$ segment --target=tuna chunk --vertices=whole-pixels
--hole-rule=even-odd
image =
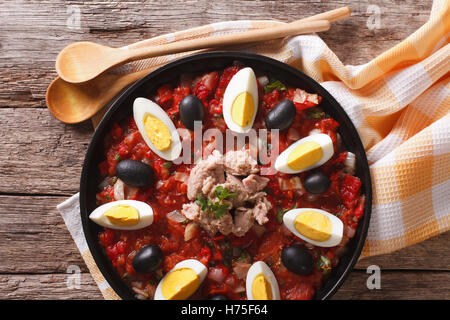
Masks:
[[[255,193],[264,189],[267,185],[270,180],[269,178],[263,177],[260,176],[255,174],[252,174],[242,180],[242,183],[248,193]]]
[[[197,220],[197,218],[199,218],[201,212],[200,207],[194,202],[190,202],[192,203],[183,204],[182,211],[181,213],[188,219],[191,220]]]
[[[271,208],[272,208],[272,204],[266,199],[268,198],[263,197],[258,200],[252,210],[253,212],[253,216],[257,222],[261,225],[266,223],[267,221],[268,223],[268,219],[267,215]]]
[[[226,235],[230,234],[233,230],[233,219],[231,215],[230,214],[226,214],[226,215],[218,219],[213,219],[211,223],[213,227],[214,225],[220,233]],[[217,231],[213,233],[215,234]]]
[[[224,161],[225,171],[230,174],[235,175],[241,176],[248,175],[252,173],[258,173],[259,171],[258,165],[256,160],[250,156],[250,150],[240,150],[236,151],[230,151],[225,154]]]
[[[249,208],[240,207],[240,208],[235,209],[233,234],[239,237],[245,235],[249,229],[253,226],[254,222],[253,213],[253,209]]]
[[[188,188],[187,191],[187,195],[190,200],[194,200],[199,193],[207,194],[210,192],[214,185],[224,183],[225,179],[224,170],[222,162],[223,156],[216,149],[208,158],[199,162],[192,170],[189,177],[187,184]]]

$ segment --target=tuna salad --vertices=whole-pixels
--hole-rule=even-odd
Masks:
[[[191,171],[187,185],[187,195],[192,202],[183,205],[182,213],[187,219],[198,223],[211,237],[219,232],[224,235],[233,234],[237,236],[243,236],[256,223],[262,225],[269,221],[267,215],[272,208],[271,203],[266,199],[267,194],[263,191],[270,179],[258,175],[259,170],[256,160],[252,158],[248,150],[229,151],[223,155],[216,150],[208,157],[200,161]]]

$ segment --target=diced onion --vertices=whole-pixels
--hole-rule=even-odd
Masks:
[[[298,89],[297,88],[294,92],[293,102],[298,103],[303,103],[305,102],[307,98],[307,94],[304,90]]]
[[[240,285],[236,287],[233,291],[234,293],[238,293],[245,292],[246,290],[246,288],[242,285]]]
[[[186,173],[182,172],[175,172],[174,175],[174,179],[177,181],[186,183],[189,177],[190,176]]]
[[[356,229],[354,229],[348,226],[345,226],[344,230],[344,234],[349,238],[353,238],[356,232]]]
[[[344,172],[352,175],[355,173],[356,159],[356,155],[348,151],[347,156],[344,162]]]
[[[296,176],[289,179],[290,185],[293,190],[303,190],[303,186],[300,177]]]
[[[236,262],[233,266],[233,271],[238,279],[244,279],[246,276],[251,265],[250,263]]]
[[[123,181],[119,179],[118,178],[116,182],[114,185],[114,197],[116,201],[119,200],[124,200],[125,198],[125,185]]]
[[[317,128],[314,129],[312,129],[309,133],[309,135],[319,134],[323,132],[319,129]]]
[[[156,189],[159,189],[166,183],[162,180],[158,180],[156,184]]]
[[[258,81],[260,85],[264,87],[265,86],[269,84],[269,78],[266,76],[261,76],[257,78]]]
[[[179,223],[183,223],[187,220],[185,216],[181,214],[179,210],[175,210],[173,211],[172,211],[167,214],[167,218],[171,220]]]
[[[226,276],[227,275],[223,272],[222,268],[217,268],[213,267],[208,269],[208,279],[212,280],[218,283],[222,283],[224,280]]]

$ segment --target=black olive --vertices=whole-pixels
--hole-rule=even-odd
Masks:
[[[163,259],[163,253],[159,246],[155,245],[149,245],[144,247],[139,251],[136,254],[132,261],[132,266],[136,271],[145,273],[152,272],[156,270],[161,266]]]
[[[209,299],[212,300],[228,300],[225,296],[221,295],[216,295],[214,296],[213,296]]]
[[[289,100],[285,100],[280,102],[266,115],[265,121],[267,129],[276,129],[283,130],[289,128],[293,121],[296,115],[296,110],[295,106],[293,102]]]
[[[179,109],[180,119],[183,124],[186,128],[190,130],[194,130],[194,121],[203,121],[204,115],[204,108],[203,104],[199,98],[194,95],[188,95],[183,98],[179,104]]]
[[[312,272],[314,264],[314,260],[308,250],[298,245],[293,245],[291,246],[287,246],[282,249],[281,255],[281,259],[284,266],[290,271],[297,274],[304,275],[310,274]]]
[[[116,167],[116,174],[118,178],[122,180],[126,184],[131,186],[140,187],[145,187],[150,185],[152,181],[153,177],[153,169],[148,165],[140,161],[128,159],[129,160],[120,161]]]
[[[327,191],[330,185],[330,180],[328,176],[322,172],[321,171],[317,171],[310,174],[304,179],[303,184],[307,192],[314,194],[319,194],[323,193]]]

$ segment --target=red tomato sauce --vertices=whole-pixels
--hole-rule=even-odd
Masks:
[[[156,286],[160,279],[180,261],[192,258],[198,260],[208,267],[208,274],[200,289],[190,298],[197,299],[208,299],[211,295],[221,294],[230,299],[246,299],[245,279],[240,279],[231,266],[238,261],[251,263],[262,260],[270,266],[278,282],[282,299],[311,299],[334,267],[338,264],[340,249],[352,237],[364,210],[364,198],[360,196],[361,183],[358,177],[342,173],[343,165],[347,153],[337,141],[338,122],[329,117],[310,117],[315,103],[295,103],[297,111],[296,117],[290,129],[280,132],[279,150],[280,154],[292,142],[307,135],[314,128],[331,136],[334,143],[335,152],[333,157],[319,168],[330,177],[331,184],[327,192],[318,196],[304,192],[300,196],[296,191],[281,186],[295,175],[303,179],[306,173],[291,175],[280,173],[269,176],[270,181],[267,187],[268,199],[273,205],[264,235],[259,235],[252,229],[242,237],[217,235],[212,238],[200,229],[192,240],[184,242],[186,224],[175,222],[167,218],[167,214],[175,210],[181,210],[183,204],[190,202],[186,196],[187,186],[180,178],[189,174],[192,165],[170,163],[156,155],[145,143],[132,117],[118,124],[114,124],[104,143],[105,160],[99,164],[100,174],[106,178],[111,176],[110,183],[97,194],[98,206],[114,200],[115,168],[119,161],[126,159],[140,160],[150,165],[154,170],[157,182],[152,187],[136,189],[128,199],[144,201],[154,209],[154,223],[148,227],[135,231],[125,231],[106,229],[99,234],[99,240],[112,264],[122,278],[132,287],[137,285],[141,289]],[[185,128],[178,117],[178,105],[184,96],[194,94],[203,102],[205,110],[204,129],[219,128],[223,133],[227,128],[222,116],[222,102],[225,89],[233,76],[240,68],[233,66],[220,71],[211,72],[195,78],[192,84],[186,85],[182,80],[176,88],[168,84],[160,87],[151,99],[158,103],[169,115],[177,128]],[[294,207],[320,208],[338,216],[344,222],[344,238],[339,247],[323,248],[309,245],[289,232],[280,222],[280,211]],[[292,273],[283,266],[280,255],[283,247],[295,243],[305,246],[310,252],[317,265],[311,274],[303,276]],[[164,256],[162,271],[145,274],[136,272],[131,265],[137,251],[148,244],[156,244],[162,249]],[[265,129],[264,119],[268,112],[281,101],[287,99],[295,101],[296,88],[276,89],[266,93],[259,84],[259,109],[255,125]]]

